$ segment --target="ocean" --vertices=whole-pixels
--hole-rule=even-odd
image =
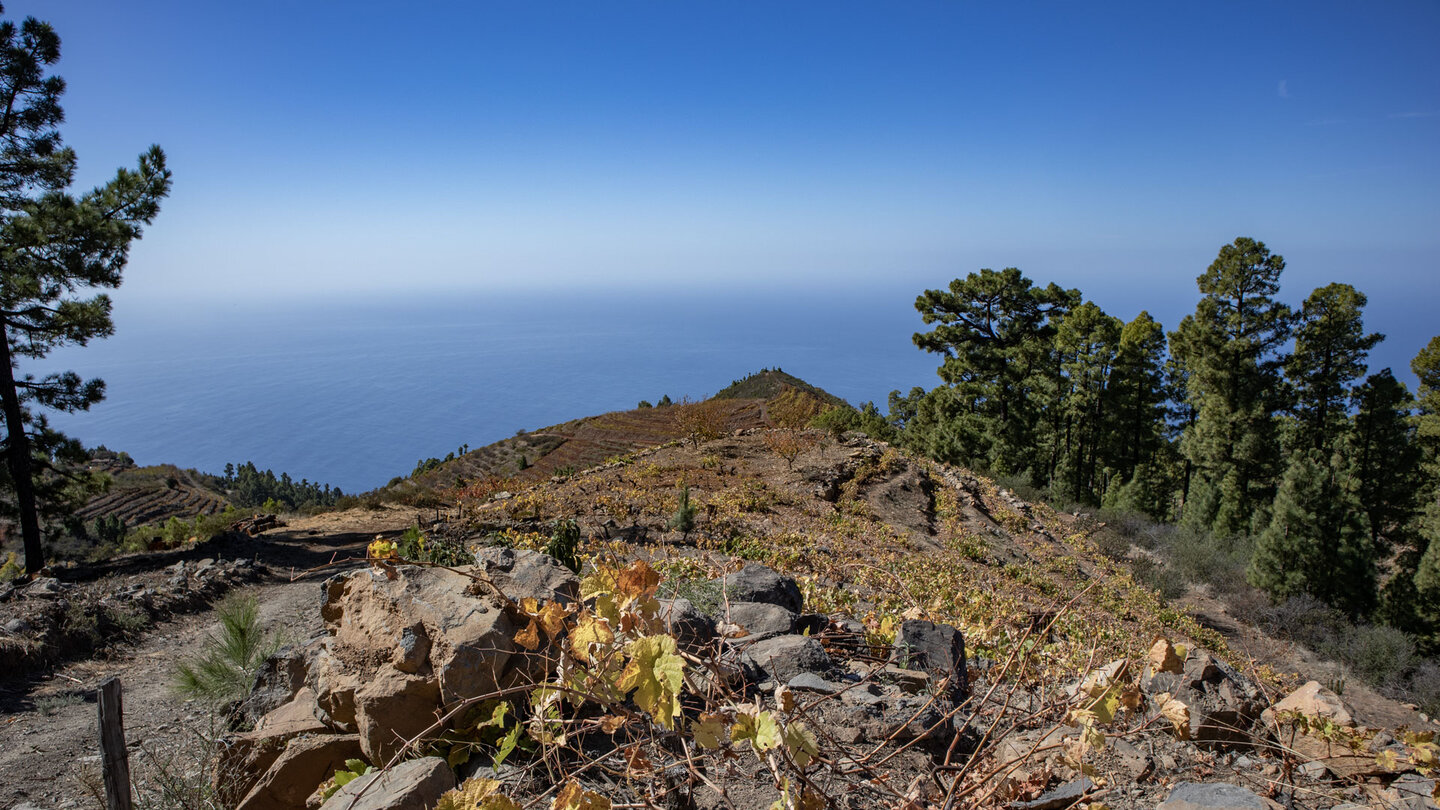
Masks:
[[[761,296],[688,293],[639,295],[481,294],[359,300],[130,309],[117,301],[114,337],[59,351],[21,373],[69,369],[107,381],[107,398],[88,412],[52,415],[54,425],[87,445],[126,451],[141,465],[167,463],[213,473],[243,461],[357,493],[409,473],[420,458],[445,455],[466,443],[473,449],[528,429],[634,406],[641,400],[706,396],[761,368],[780,368],[856,404],[872,399],[883,409],[890,390],[935,385],[939,357],[916,350],[910,336],[923,326],[909,296],[880,301],[874,296],[789,291]]]

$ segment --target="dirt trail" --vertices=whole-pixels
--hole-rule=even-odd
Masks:
[[[0,683],[0,809],[28,804],[40,809],[100,806],[85,787],[87,774],[99,773],[96,688],[112,675],[122,680],[126,738],[130,741],[132,769],[140,779],[152,778],[160,762],[183,773],[196,770],[204,749],[203,739],[214,736],[212,713],[202,704],[180,698],[172,688],[176,660],[197,651],[219,626],[212,609],[157,624],[136,642],[114,645],[99,657],[71,662],[51,672]],[[414,510],[389,509],[382,511],[355,511],[292,519],[288,527],[244,542],[245,557],[252,554],[274,572],[265,582],[241,590],[258,598],[263,622],[288,641],[304,641],[321,632],[318,583],[334,571],[302,572],[336,558],[359,556],[376,533],[399,531],[416,519]],[[239,553],[233,543],[225,548],[232,554]]]

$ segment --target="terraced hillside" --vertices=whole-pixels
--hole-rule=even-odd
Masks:
[[[100,517],[117,516],[129,527],[163,522],[172,517],[189,518],[217,513],[224,510],[229,503],[223,495],[211,487],[205,477],[192,470],[183,470],[170,464],[112,471],[114,482],[109,491],[89,500],[76,514],[87,522]]]
[[[640,449],[657,446],[684,438],[686,432],[677,424],[675,407],[656,407],[613,412],[564,423],[506,439],[468,453],[433,470],[391,485],[389,489],[401,492],[455,487],[463,482],[489,478],[512,479],[521,483],[542,481],[564,471],[581,471]],[[761,399],[731,399],[713,403],[723,417],[726,431],[765,426],[765,401]],[[523,455],[528,466],[521,470],[519,460]]]

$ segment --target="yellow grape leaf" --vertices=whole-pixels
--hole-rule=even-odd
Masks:
[[[518,810],[518,806],[504,795],[497,792],[502,785],[498,780],[483,778],[472,778],[459,787],[453,789],[442,795],[435,810]]]
[[[619,627],[622,615],[620,606],[613,594],[604,593],[596,596],[592,608],[594,615],[610,623],[611,627]]]
[[[376,539],[367,546],[367,557],[372,560],[399,560],[398,547],[395,542],[385,540],[381,537],[377,535]]]
[[[607,565],[599,566],[588,576],[581,581],[581,598],[585,601],[602,594],[613,594],[617,589],[617,581],[616,574],[613,568]]]
[[[536,615],[541,627],[549,637],[553,638],[558,636],[565,631],[565,619],[569,612],[559,602],[552,602],[546,604]]]
[[[570,780],[552,802],[550,810],[613,810],[610,800],[594,792],[583,790],[577,781]]]
[[[725,715],[714,713],[701,713],[698,719],[691,722],[691,735],[702,748],[709,750],[718,749],[721,745],[721,739],[726,733]]]
[[[1376,766],[1383,770],[1390,771],[1395,771],[1399,770],[1399,758],[1397,754],[1394,750],[1385,749],[1376,753],[1375,758]]]
[[[914,606],[901,613],[901,618],[908,620],[919,620],[924,618],[924,611],[917,606]]]
[[[539,604],[537,599],[533,597],[525,597],[519,603],[523,612],[530,616],[535,616],[539,610]]]
[[[1105,737],[1103,733],[1093,725],[1085,725],[1081,727],[1081,742],[1086,750],[1103,750],[1105,746]]]
[[[1410,758],[1413,764],[1420,768],[1433,768],[1440,767],[1440,749],[1435,742],[1422,742],[1412,746],[1410,753]]]
[[[785,748],[797,766],[804,769],[819,753],[818,744],[813,734],[800,722],[792,722],[786,727],[783,737]]]
[[[527,650],[534,651],[538,649],[540,642],[537,622],[532,618],[527,627],[516,633],[514,637],[514,641]]]
[[[622,674],[618,687],[622,693],[635,689],[634,698],[636,705],[650,714],[655,721],[667,729],[674,729],[674,717],[681,713],[678,697],[683,684],[684,659],[678,654],[675,638],[666,634],[642,638],[632,642],[629,648],[630,660]]]
[[[614,634],[607,621],[587,614],[580,622],[570,636],[571,650],[576,657],[586,661],[593,661],[592,646],[608,646],[614,642]]]
[[[1094,714],[1095,722],[1102,724],[1108,724],[1112,722],[1120,706],[1120,698],[1117,690],[1112,688],[1103,691],[1086,707]]]
[[[1167,639],[1163,637],[1157,637],[1150,650],[1148,656],[1149,667],[1152,673],[1167,672],[1178,674],[1183,673],[1184,655],[1180,652],[1184,648],[1178,648]]]
[[[1171,722],[1177,737],[1182,740],[1190,740],[1190,714],[1189,707],[1182,702],[1173,698],[1167,693],[1163,693],[1157,697],[1156,702],[1160,703],[1160,714]]]

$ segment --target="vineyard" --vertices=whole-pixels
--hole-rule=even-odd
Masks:
[[[229,503],[224,496],[210,487],[203,476],[191,471],[165,465],[151,467],[127,469],[114,473],[114,482],[108,491],[91,499],[77,512],[77,516],[87,522],[96,518],[116,516],[129,527],[161,523],[172,517],[186,519],[201,515],[210,515],[222,512]]]

